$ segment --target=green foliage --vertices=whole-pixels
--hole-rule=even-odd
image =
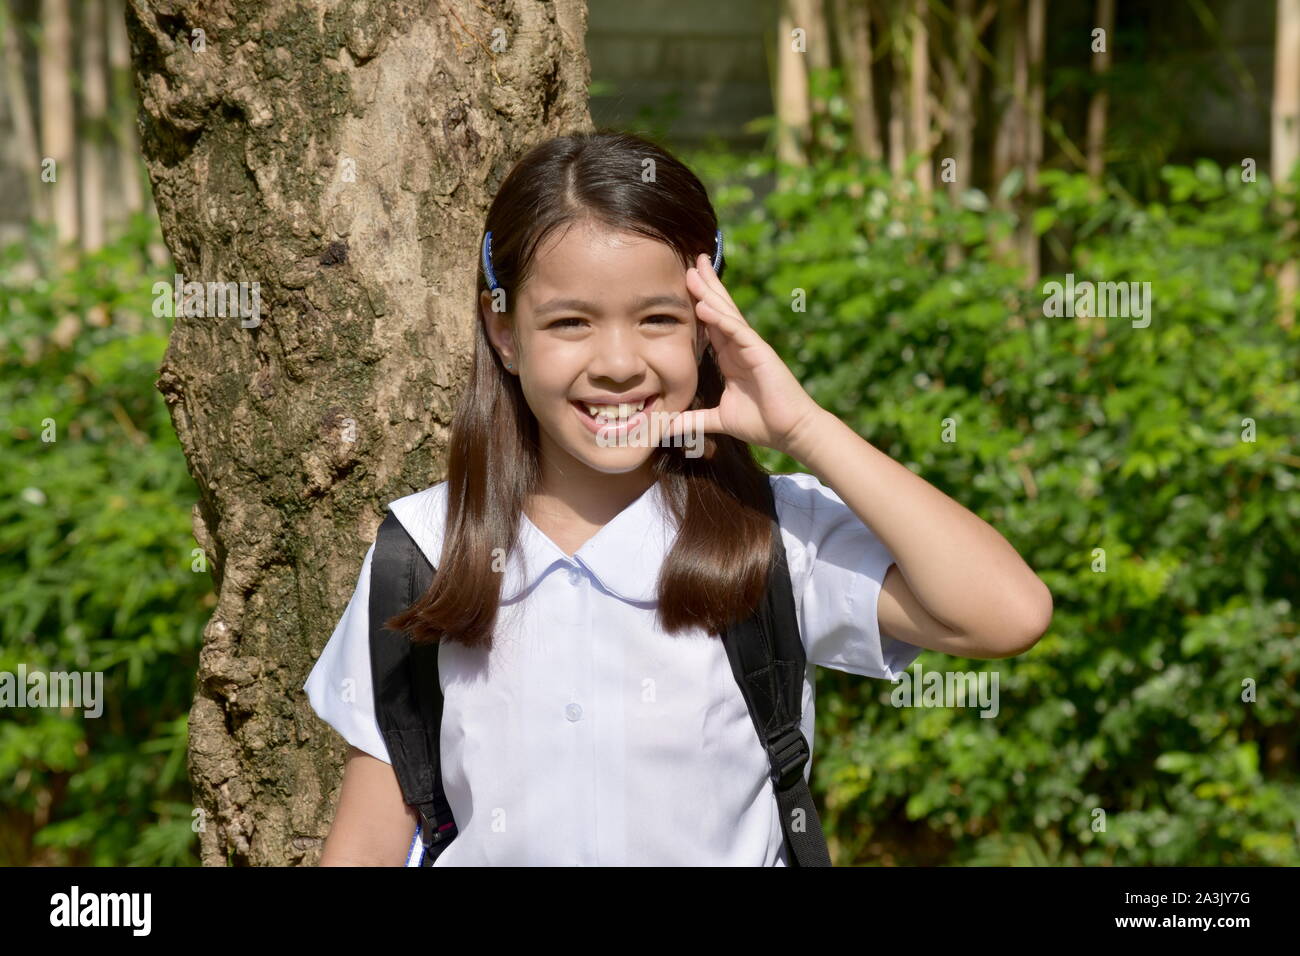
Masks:
[[[1275,320],[1277,263],[1297,250],[1283,243],[1266,176],[1251,184],[1209,162],[1163,169],[1168,195],[1144,205],[1102,194],[1083,176],[1047,170],[1035,223],[1064,266],[1052,279],[1151,283],[1150,326],[1122,317],[1047,316],[1043,283],[1027,289],[1022,271],[1000,261],[989,242],[1014,224],[973,190],[954,205],[937,193],[932,214],[879,169],[851,160],[820,161],[797,171],[713,155],[689,158],[707,180],[729,240],[726,282],[738,306],[824,408],[1001,531],[1050,587],[1056,607],[1050,630],[1029,653],[1003,661],[970,661],[922,653],[923,668],[999,673],[1001,713],[987,720],[974,708],[894,708],[889,685],[820,670],[815,775],[839,863],[1297,865],[1300,827],[1296,595],[1300,593],[1300,496],[1296,492],[1300,419],[1297,334]],[[750,183],[775,174],[790,179],[759,202]],[[805,470],[800,464],[770,452],[760,457],[775,470]]]
[[[189,516],[196,494],[161,396],[153,385],[166,344],[170,322],[152,316],[150,286],[171,271],[152,262],[148,250],[161,248],[155,221],[139,216],[120,240],[67,266],[57,264],[47,239],[0,252],[0,421],[0,671],[102,672],[102,714],[87,718],[81,709],[9,708],[0,727],[0,812],[4,819],[0,866],[39,862],[57,865],[196,865],[198,840],[191,830],[191,791],[186,773],[187,715],[193,695],[201,628],[213,601],[210,574],[194,571]],[[35,270],[23,261],[35,250]]]

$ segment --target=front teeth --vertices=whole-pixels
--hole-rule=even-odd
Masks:
[[[631,404],[624,403],[617,405],[595,405],[588,403],[584,404],[590,416],[601,422],[611,422],[625,419],[645,408],[645,399],[639,402]]]

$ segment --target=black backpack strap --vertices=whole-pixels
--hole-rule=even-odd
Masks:
[[[772,565],[762,602],[755,614],[728,627],[723,637],[733,672],[770,761],[770,772],[779,808],[789,866],[831,866],[829,854],[816,808],[803,772],[811,751],[801,729],[802,691],[806,662],[771,483],[765,476],[766,500],[772,520],[773,544]]]
[[[406,804],[417,809],[423,851],[419,866],[429,866],[458,833],[443,790],[440,768],[439,740],[443,703],[438,674],[438,644],[412,644],[406,633],[389,630],[383,623],[411,606],[430,587],[435,571],[395,515],[390,512],[379,527],[372,563],[369,594],[371,675],[376,717]]]

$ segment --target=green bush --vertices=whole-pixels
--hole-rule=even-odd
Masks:
[[[213,602],[210,574],[193,572],[189,511],[197,496],[155,381],[170,323],[141,310],[155,279],[171,270],[151,264],[149,248],[160,248],[156,222],[139,216],[119,240],[67,268],[57,265],[47,236],[0,252],[0,418],[0,627],[0,670],[103,672],[103,712],[85,718],[81,709],[10,708],[0,726],[0,865],[196,865],[197,837],[191,830],[192,796],[186,772],[187,716],[194,692],[201,629]],[[35,249],[39,278],[25,277],[23,260]]]
[[[1300,433],[1299,335],[1275,321],[1277,262],[1297,251],[1282,242],[1268,182],[1248,183],[1208,162],[1165,169],[1166,201],[1144,205],[1096,193],[1085,177],[1046,171],[1035,226],[1065,267],[1043,280],[1149,281],[1153,304],[1149,327],[1125,318],[1048,317],[1043,283],[1026,290],[1023,272],[993,255],[988,237],[1009,234],[1014,221],[973,190],[954,208],[941,193],[930,216],[882,171],[852,160],[822,159],[758,202],[749,183],[778,173],[767,161],[690,157],[707,180],[728,237],[727,287],[745,315],[816,399],[875,445],[998,528],[1051,588],[1056,606],[1051,628],[1031,652],[1011,660],[967,661],[924,652],[917,663],[928,669],[999,672],[1001,714],[986,720],[973,708],[894,708],[890,684],[819,670],[815,782],[840,863],[1300,864],[1295,594],[1300,593],[1296,436]],[[763,463],[779,471],[804,470],[800,463],[766,452]],[[955,427],[956,441],[942,440],[945,420]],[[806,311],[795,311],[797,289],[806,295]]]

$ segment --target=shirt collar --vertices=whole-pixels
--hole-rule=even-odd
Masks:
[[[580,566],[606,591],[627,602],[652,604],[658,601],[658,574],[663,561],[676,538],[677,526],[657,481],[593,535],[571,558],[521,513],[517,545],[503,571],[501,601],[514,602],[531,590],[547,574],[557,568]],[[434,567],[441,558],[448,485],[444,482],[429,489],[391,502],[390,508]]]

